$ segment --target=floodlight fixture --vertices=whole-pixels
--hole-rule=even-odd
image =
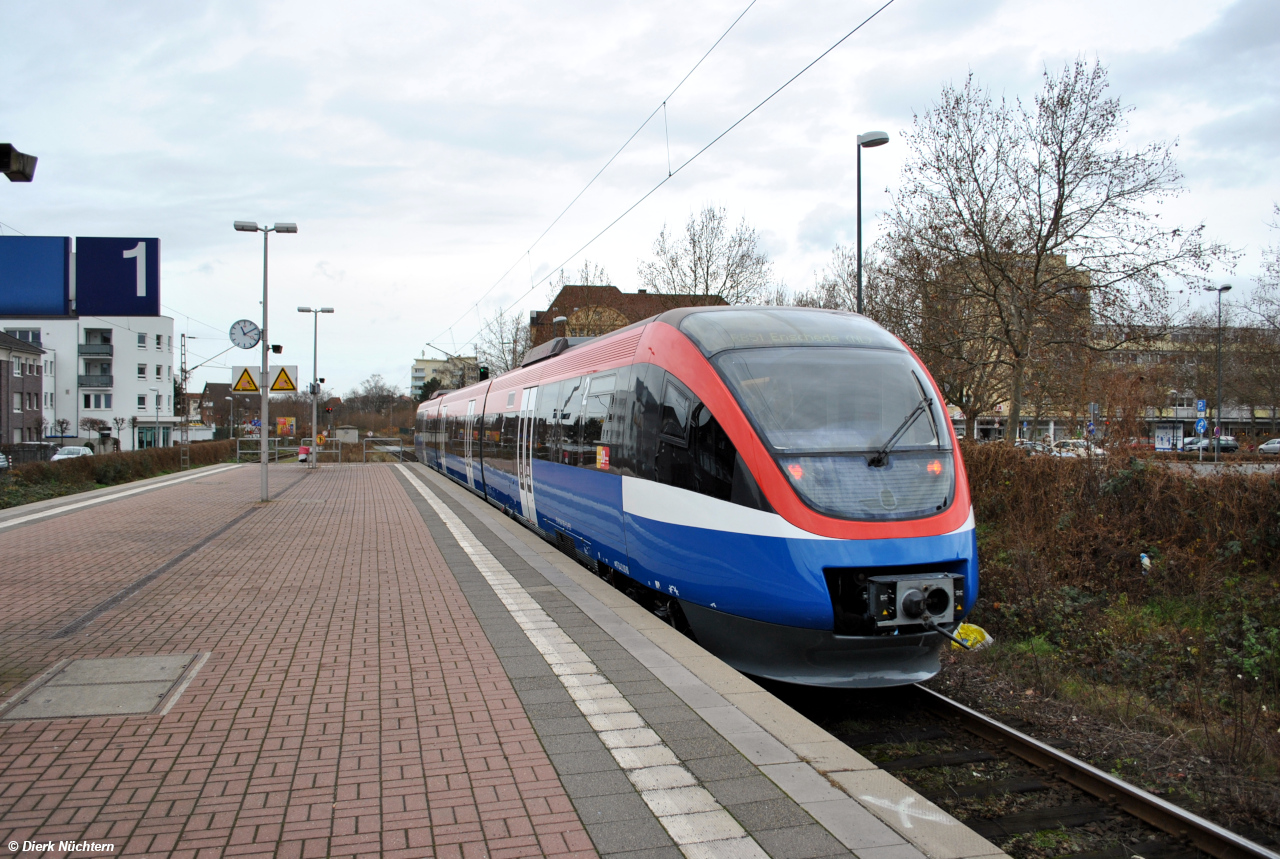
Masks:
[[[33,179],[38,157],[23,153],[9,143],[0,144],[0,172],[4,173],[11,182],[31,182]]]

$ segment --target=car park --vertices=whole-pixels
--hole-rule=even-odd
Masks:
[[[50,461],[56,461],[94,455],[91,448],[80,446],[64,446],[57,451]]]

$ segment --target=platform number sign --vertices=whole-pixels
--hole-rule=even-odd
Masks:
[[[136,297],[145,297],[147,284],[146,267],[146,243],[140,240],[132,249],[122,251],[122,258],[135,260]]]
[[[77,237],[76,242],[76,311],[82,315],[119,316],[154,316],[160,314],[160,255],[159,240],[155,238]]]

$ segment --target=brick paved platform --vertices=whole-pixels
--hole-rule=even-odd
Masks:
[[[515,856],[519,855],[720,856],[857,856],[861,859],[958,859],[999,854],[984,841],[480,501],[417,466],[344,466],[311,472],[283,464],[272,468],[273,502],[259,505],[257,468],[212,469],[173,480],[0,516],[0,842],[95,841],[114,845],[114,854],[52,850],[39,855],[208,856]],[[5,710],[66,659],[196,654],[187,684],[147,715],[42,719],[5,718]]]

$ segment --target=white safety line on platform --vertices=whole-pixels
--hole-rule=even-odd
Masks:
[[[28,522],[62,514],[77,509],[104,503],[135,494],[176,484],[189,480],[222,472],[239,466],[239,464],[230,464],[223,466],[215,466],[170,480],[151,484],[60,506],[39,512],[0,522],[0,530]]]
[[[398,466],[409,482],[432,507],[550,667],[676,845],[691,859],[767,857],[765,851],[692,775],[615,686],[609,682],[579,646],[555,622],[473,534],[456,514],[402,464]]]

